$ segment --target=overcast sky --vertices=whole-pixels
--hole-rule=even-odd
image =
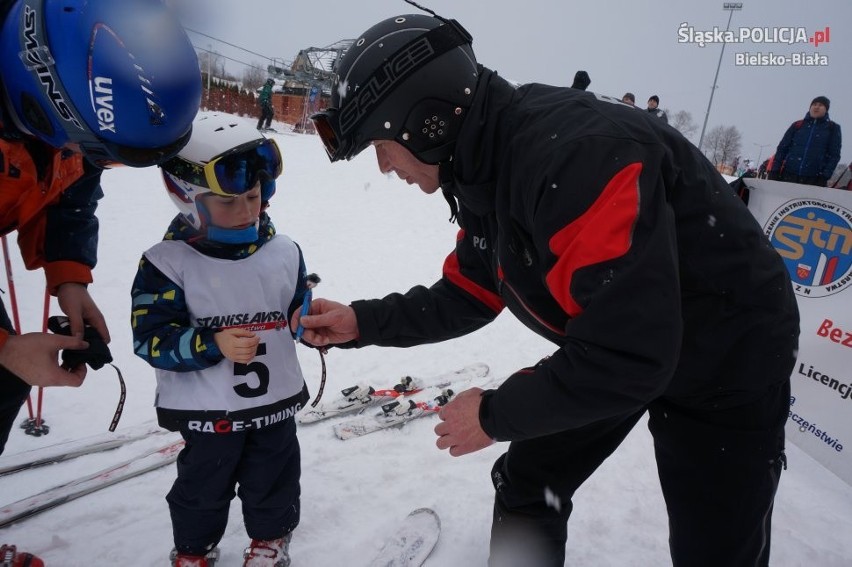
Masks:
[[[706,116],[722,43],[683,43],[679,39],[716,29],[724,32],[731,12],[723,10],[723,1],[680,2],[673,0],[648,1],[484,0],[425,0],[421,3],[445,17],[456,19],[473,34],[473,48],[480,63],[519,83],[536,82],[569,86],[577,69],[588,70],[592,80],[589,90],[620,98],[627,91],[635,93],[637,104],[644,108],[649,95],[658,94],[663,109],[690,111],[698,129],[692,140],[697,143]],[[736,125],[743,136],[743,158],[764,159],[773,152],[789,124],[804,117],[814,96],[825,95],[831,100],[830,117],[847,130],[841,161],[852,161],[852,3],[847,0],[746,0],[741,10],[733,12],[730,30],[739,35],[748,29],[753,36],[761,33],[782,40],[799,35],[800,27],[808,38],[829,28],[828,43],[746,42],[726,45],[706,130],[719,125]],[[270,62],[261,56],[291,61],[302,48],[327,46],[341,39],[352,39],[382,19],[418,10],[401,0],[323,0],[319,2],[293,2],[285,0],[176,0],[194,8],[189,27],[262,55],[243,52],[195,33],[189,35],[196,47],[208,48],[236,60],[265,66]],[[736,66],[737,53],[779,58],[801,54],[825,56],[828,64],[816,66]],[[227,70],[240,77],[244,67],[226,59]]]

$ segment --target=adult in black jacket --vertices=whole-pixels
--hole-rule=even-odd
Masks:
[[[496,491],[490,565],[563,565],[572,495],[647,412],[671,526],[670,548],[675,566],[754,566],[768,563],[771,510],[784,459],[784,431],[798,332],[797,307],[786,269],[753,217],[700,152],[676,131],[611,99],[574,89],[532,84],[517,88],[475,61],[467,32],[455,21],[416,15],[385,20],[364,33],[342,60],[330,107],[312,118],[332,160],[349,159],[372,143],[380,166],[431,194],[441,188],[457,213],[461,230],[438,283],[347,305],[317,298],[302,321],[305,339],[313,344],[408,346],[454,338],[483,327],[507,306],[526,326],[555,343],[553,355],[512,375],[497,390],[462,392],[441,411],[437,445],[456,457],[501,441],[511,442],[491,472]]]

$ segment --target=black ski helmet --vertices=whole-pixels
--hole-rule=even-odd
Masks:
[[[478,67],[471,45],[472,37],[457,21],[424,15],[403,15],[385,20],[365,31],[346,52],[339,62],[329,107],[311,117],[332,162],[352,158],[365,149],[373,140],[394,140],[405,147],[423,163],[436,164],[451,157],[460,126],[472,101],[478,77]]]

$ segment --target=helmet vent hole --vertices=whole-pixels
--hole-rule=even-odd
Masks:
[[[406,20],[406,18],[402,17],[398,17],[393,21],[398,24],[404,23]]]
[[[391,127],[391,123],[388,121],[387,120],[384,124],[384,128],[386,129],[390,129]]]

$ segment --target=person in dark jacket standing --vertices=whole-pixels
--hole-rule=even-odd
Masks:
[[[455,457],[480,450],[499,440],[511,442],[490,475],[496,491],[491,538],[490,565],[563,565],[572,495],[647,413],[669,517],[671,554],[675,566],[767,566],[773,502],[784,462],[784,425],[789,411],[790,377],[798,341],[798,311],[788,272],[753,217],[705,157],[678,132],[610,98],[569,88],[530,83],[517,88],[475,60],[470,35],[456,21],[421,14],[386,19],[367,30],[341,60],[330,106],[312,117],[332,161],[350,159],[372,144],[381,172],[394,173],[429,194],[442,189],[462,228],[435,284],[348,305],[325,299],[313,300],[308,316],[291,318],[291,328],[302,320],[305,341],[317,346],[410,346],[455,338],[487,325],[507,306],[528,328],[553,342],[554,354],[511,375],[496,389],[462,391],[441,411],[437,445]]]
[[[768,179],[825,187],[840,159],[842,140],[840,125],[830,120],[828,113],[830,102],[826,96],[818,96],[812,101],[808,112],[803,119],[795,122],[788,128],[777,148],[774,161]]]
[[[269,130],[271,127],[271,122],[274,115],[274,111],[272,105],[272,89],[274,85],[274,81],[272,78],[268,78],[260,90],[258,102],[261,110],[261,114],[257,124],[257,130]]]
[[[653,95],[648,99],[646,111],[659,118],[667,124],[668,122],[667,114],[663,110],[658,108],[659,104],[659,98],[657,95]]]

